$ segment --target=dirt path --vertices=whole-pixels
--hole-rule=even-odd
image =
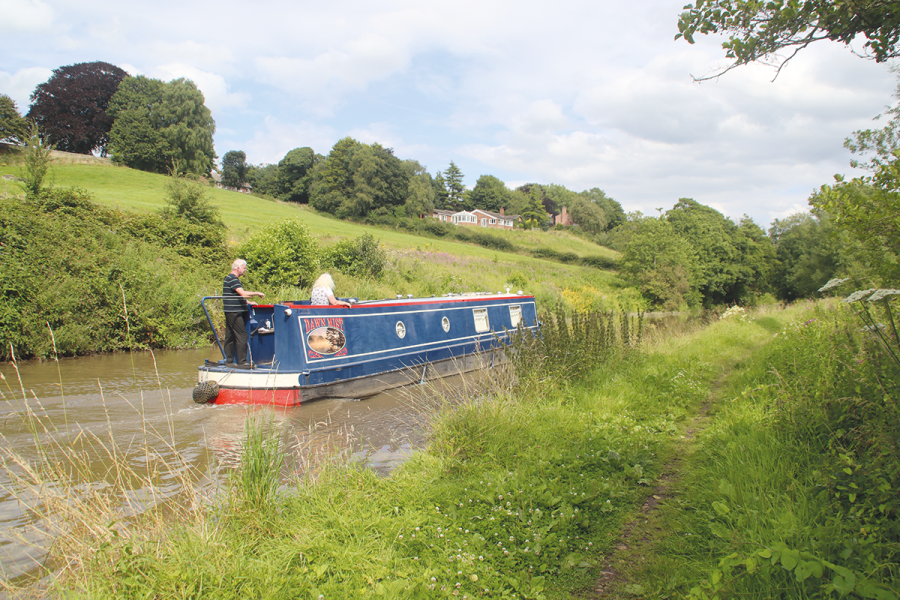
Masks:
[[[668,498],[674,485],[680,480],[681,468],[686,456],[690,455],[692,442],[699,431],[703,430],[708,423],[707,414],[713,398],[721,384],[721,380],[714,384],[709,400],[702,405],[700,410],[672,452],[673,457],[664,466],[662,473],[634,519],[624,525],[620,536],[613,545],[614,550],[604,559],[600,577],[589,591],[578,597],[584,600],[606,599],[608,600],[633,599],[642,595],[641,585],[628,582],[622,572],[625,566],[646,560],[646,556],[651,553],[657,540],[664,532],[659,522],[658,505]]]

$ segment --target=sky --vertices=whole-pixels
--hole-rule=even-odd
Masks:
[[[283,1],[61,0],[0,0],[0,93],[11,96],[25,115],[33,89],[61,66],[94,61],[110,62],[131,73],[162,79],[190,78],[201,90],[216,122],[215,147],[220,157],[230,150],[243,150],[251,164],[276,163],[292,148],[307,146],[324,155],[343,136],[392,148],[400,159],[416,159],[434,174],[455,162],[471,189],[481,175],[495,175],[513,189],[525,183],[560,184],[575,192],[598,187],[629,211],[655,215],[690,197],[736,220],[747,214],[760,226],[807,209],[810,194],[838,174],[858,175],[842,142],[855,131],[879,126],[872,119],[892,103],[898,77],[885,66],[858,57],[843,45],[826,42],[811,46],[787,64],[776,79],[774,69],[761,65],[744,66],[703,84],[693,81],[728,65],[718,37],[697,36],[694,46],[674,38],[685,0],[560,0],[554,3],[525,0],[338,0],[334,2]]]

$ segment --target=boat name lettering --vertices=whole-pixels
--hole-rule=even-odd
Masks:
[[[304,329],[307,333],[319,327],[329,327],[341,330],[344,330],[343,322],[343,318],[304,318]]]

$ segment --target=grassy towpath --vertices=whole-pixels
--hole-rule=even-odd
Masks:
[[[889,600],[900,599],[900,503],[896,491],[900,480],[898,387],[900,383],[900,367],[844,304],[806,303],[777,315],[739,317],[733,325],[765,332],[754,347],[744,346],[728,360],[716,362],[724,369],[718,377],[711,377],[708,398],[693,414],[683,434],[672,439],[667,460],[641,508],[631,512],[605,559],[600,577],[578,599],[684,598],[698,600],[734,598],[869,598]]]

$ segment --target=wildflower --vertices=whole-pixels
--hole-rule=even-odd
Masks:
[[[825,285],[818,289],[819,292],[824,292],[828,290],[832,289],[842,284],[848,280],[848,278],[839,279],[835,278],[828,281]]]
[[[847,304],[855,302],[862,300],[867,297],[871,294],[877,290],[873,288],[871,289],[857,291],[842,300],[842,302]]]
[[[900,290],[896,289],[877,289],[868,300],[869,302],[873,302],[881,300],[888,297],[888,296],[900,294]]]

